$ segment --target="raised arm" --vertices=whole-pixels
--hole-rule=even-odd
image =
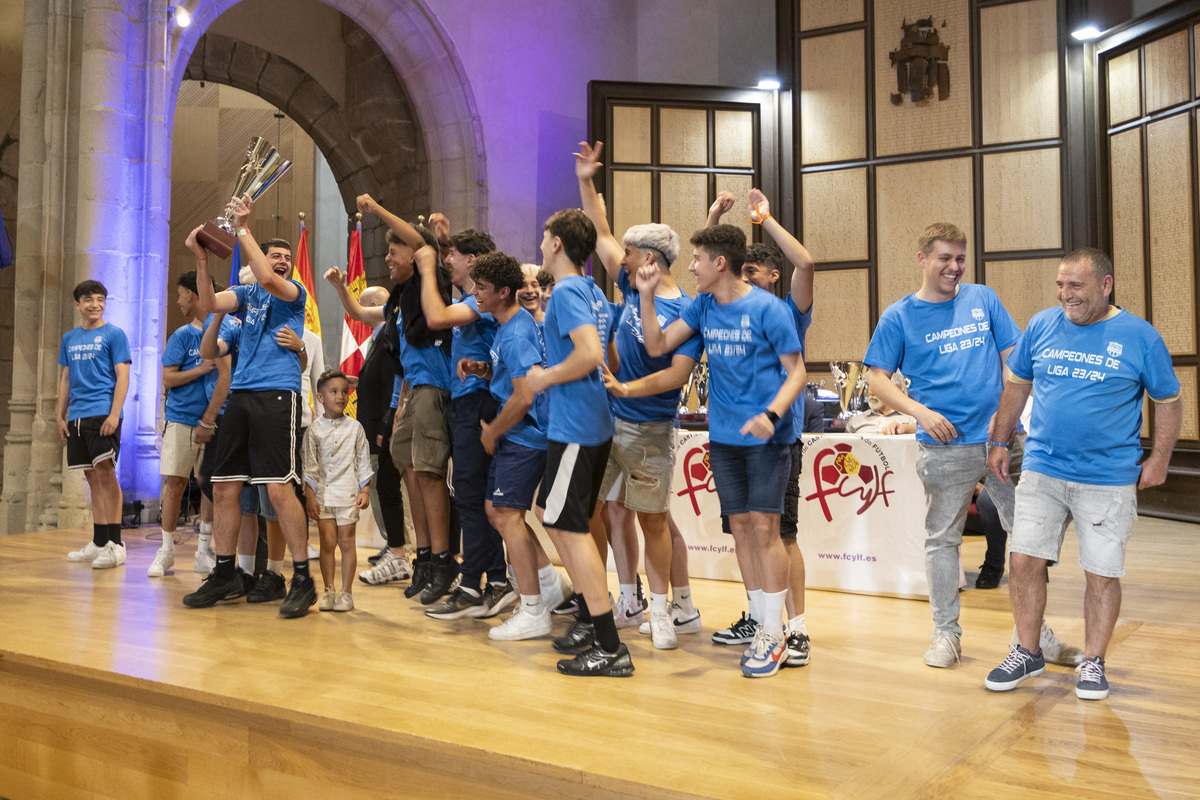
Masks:
[[[274,296],[287,302],[295,301],[300,297],[301,288],[287,277],[276,274],[266,256],[246,225],[252,209],[254,201],[246,194],[239,198],[233,198],[230,205],[232,211],[244,262],[249,264],[258,284]]]
[[[337,266],[331,268],[324,273],[325,279],[335,287],[346,314],[353,320],[365,323],[374,326],[383,322],[385,317],[383,306],[373,307],[362,306],[358,300],[350,293],[347,283],[348,275],[341,272]]]
[[[813,300],[814,262],[808,250],[770,214],[770,203],[760,189],[755,188],[750,190],[748,198],[751,208],[751,220],[760,223],[794,268],[791,283],[791,294],[793,301],[802,314],[811,308]]]
[[[712,227],[719,224],[724,214],[731,210],[735,202],[734,196],[730,192],[724,191],[718,194],[717,198],[710,207],[706,221],[705,227]]]
[[[622,244],[615,238],[607,220],[606,208],[601,197],[596,191],[594,185],[594,177],[602,163],[599,158],[603,146],[602,142],[597,141],[593,147],[586,142],[579,142],[580,152],[573,153],[576,159],[575,171],[578,178],[582,209],[596,229],[597,235],[596,252],[610,277],[616,282],[620,271],[624,250]]]
[[[651,264],[639,268],[636,278],[640,301],[643,341],[649,355],[653,357],[659,357],[675,350],[693,335],[694,330],[681,319],[675,319],[664,332],[660,327],[657,318],[654,295],[659,281],[660,271],[655,265]]]
[[[198,297],[201,310],[206,314],[213,313],[232,313],[238,310],[238,301],[236,295],[229,291],[215,292],[210,274],[208,270],[207,252],[199,244],[196,237],[203,226],[199,226],[192,230],[185,242],[186,246],[192,251],[196,259]]]
[[[215,359],[227,355],[229,347],[218,337],[225,314],[217,312],[211,322],[204,330],[199,348],[201,357],[208,359]]]
[[[376,215],[387,227],[407,245],[415,251],[427,244],[421,234],[408,223],[383,207],[368,194],[363,194],[356,197],[356,205],[359,211]]]
[[[427,326],[434,330],[441,330],[468,324],[480,318],[479,314],[467,303],[458,303],[448,306],[440,295],[437,278],[437,253],[432,247],[425,245],[414,253],[414,260],[421,277],[421,303]]]

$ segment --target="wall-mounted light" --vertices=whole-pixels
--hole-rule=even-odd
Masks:
[[[181,28],[185,28],[189,26],[192,20],[191,16],[187,9],[182,7],[168,7],[168,14],[173,16],[176,25]]]
[[[779,80],[772,78],[765,78],[758,81],[757,88],[761,90],[779,90],[781,85]]]
[[[1102,33],[1097,26],[1089,24],[1081,27],[1072,32],[1072,37],[1079,41],[1090,41],[1099,37]]]

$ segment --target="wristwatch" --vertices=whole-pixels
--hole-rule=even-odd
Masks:
[[[763,412],[768,418],[772,425],[777,424],[780,418],[778,414],[767,407]]]

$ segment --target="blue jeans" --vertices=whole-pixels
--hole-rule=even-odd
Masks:
[[[462,538],[461,581],[464,588],[479,589],[484,572],[492,582],[506,581],[506,565],[502,538],[488,521],[485,508],[485,495],[491,461],[480,440],[481,430],[480,420],[494,420],[498,410],[498,402],[485,390],[450,399],[446,409],[446,419],[450,433],[453,463],[452,480],[455,504],[461,522]]]

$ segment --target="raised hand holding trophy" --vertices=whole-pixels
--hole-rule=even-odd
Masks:
[[[254,137],[251,141],[231,195],[236,198],[247,194],[254,201],[291,169],[292,162],[282,159],[278,151],[261,137]],[[227,207],[223,216],[210,220],[203,225],[196,237],[199,244],[218,258],[228,258],[236,245],[236,236],[231,209]]]

